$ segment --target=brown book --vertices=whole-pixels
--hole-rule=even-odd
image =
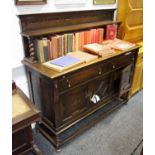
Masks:
[[[68,46],[67,41],[67,34],[64,34],[64,55],[68,54],[67,53]]]
[[[76,33],[75,34],[75,42],[74,47],[75,45],[75,51],[78,51],[79,49],[79,32],[78,32]]]
[[[58,44],[58,37],[57,36],[53,36],[52,39],[52,48],[51,46],[52,50],[52,58],[54,59],[58,57],[58,48],[57,50]]]
[[[84,41],[84,32],[83,31],[79,33],[79,49],[82,50],[83,49]]]
[[[101,56],[110,55],[114,53],[115,51],[108,46],[99,44],[97,43],[94,43],[90,44],[84,45],[84,49],[87,53],[88,52]]]
[[[68,55],[70,55],[81,60],[85,62],[88,62],[98,59],[98,56],[96,55],[91,54],[86,52],[80,51],[74,51],[76,52],[68,53]]]
[[[40,62],[41,63],[45,62],[44,53],[43,44],[43,40],[39,40],[38,43],[39,54]]]

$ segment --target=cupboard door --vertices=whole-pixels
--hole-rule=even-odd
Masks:
[[[67,92],[61,95],[60,94],[60,98],[59,101],[60,99],[61,116],[61,121],[64,122],[72,120],[74,118],[88,109],[87,99],[88,87],[89,86],[85,85],[77,88],[71,89]]]
[[[112,73],[107,75],[106,75],[98,78],[94,80],[93,79],[93,83],[92,81],[89,88],[89,101],[90,107],[97,105],[104,104],[103,101],[110,97],[112,94],[113,93],[112,88],[113,75]]]

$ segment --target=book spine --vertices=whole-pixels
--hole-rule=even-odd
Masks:
[[[70,34],[70,52],[73,52],[73,34],[74,33]]]
[[[74,41],[76,41],[75,38],[75,34],[73,34],[73,52],[77,51],[75,49],[76,42]]]
[[[40,59],[40,63],[43,63],[45,61],[44,56],[43,44],[43,40],[39,40],[38,44],[39,42],[39,53]]]
[[[58,40],[56,36],[53,36],[52,39],[52,53],[53,59],[54,59],[58,57],[58,51],[57,46],[58,42],[57,44],[58,41],[56,40]]]
[[[64,53],[66,56],[68,48],[67,47],[67,34],[64,34]]]
[[[61,54],[63,57],[64,53],[64,35],[62,35],[61,38]]]
[[[52,38],[51,36],[49,44],[50,52],[50,59],[53,59],[53,43]]]
[[[61,41],[61,36],[57,36],[57,49],[58,57],[62,56],[62,50],[61,52],[62,48]]]
[[[79,49],[79,33],[77,33],[79,32],[75,33],[75,51],[78,51]]]
[[[84,45],[87,44],[88,40],[87,42],[88,38],[88,31],[84,31]]]
[[[39,45],[38,41],[40,40],[36,39],[34,41],[34,45],[36,57],[38,61],[39,63],[40,61],[40,56],[39,49]]]
[[[44,61],[48,61],[49,59],[49,53],[48,48],[49,50],[48,46],[48,42],[47,38],[46,38],[42,40],[43,42],[43,49],[44,57]]]

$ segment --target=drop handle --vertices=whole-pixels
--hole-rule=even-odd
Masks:
[[[68,87],[70,88],[71,86],[70,82],[67,78]]]
[[[112,64],[112,68],[115,69],[116,68],[115,64]]]
[[[69,89],[71,86],[70,81],[68,84]]]
[[[102,73],[102,68],[100,66],[98,69],[98,74],[101,75]]]

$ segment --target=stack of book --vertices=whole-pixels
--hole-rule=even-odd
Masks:
[[[116,50],[122,51],[126,50],[135,46],[136,44],[126,41],[115,38],[116,39],[110,40],[106,40],[102,42],[102,44],[95,43],[91,44],[84,45],[84,49],[87,53],[88,52],[104,57],[102,56],[107,56],[115,54]]]
[[[121,40],[116,38],[113,40],[107,40],[102,42],[102,45],[110,47],[112,49],[123,51],[128,49],[134,47],[136,44],[123,40]]]
[[[87,52],[89,52],[97,55],[102,57],[105,56],[111,55],[115,53],[115,50],[111,49],[112,48],[106,45],[102,45],[97,43],[92,43],[94,44],[90,44],[84,45],[84,50]]]

